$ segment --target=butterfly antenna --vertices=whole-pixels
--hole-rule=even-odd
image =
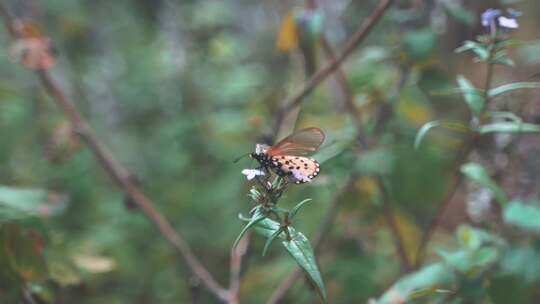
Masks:
[[[243,158],[251,154],[249,153],[245,153],[247,154],[244,154],[240,156],[235,159],[234,159],[233,163],[236,163]]]

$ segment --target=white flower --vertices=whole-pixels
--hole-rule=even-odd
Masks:
[[[515,29],[519,28],[519,25],[516,19],[514,18],[508,18],[504,16],[502,16],[498,18],[499,24],[500,27],[510,29]]]
[[[242,174],[245,175],[248,180],[251,180],[257,176],[264,176],[265,174],[265,172],[260,170],[254,169],[244,169],[243,171],[242,169]]]

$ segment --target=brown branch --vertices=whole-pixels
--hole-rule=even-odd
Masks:
[[[347,110],[351,112],[351,115],[357,124],[360,124],[360,113],[359,109],[355,106],[353,93],[348,81],[347,77],[340,65],[336,70],[334,74],[336,80],[342,93],[343,97],[343,101]],[[336,62],[336,57],[335,52],[327,39],[324,35],[321,39],[321,46],[327,57],[330,62]]]
[[[313,239],[314,249],[315,253],[319,252],[322,244],[327,235],[331,232],[332,225],[339,210],[344,197],[352,188],[356,179],[356,176],[351,176],[346,184],[342,189],[335,197],[331,203],[321,225],[318,230],[316,235]],[[286,295],[287,292],[293,287],[295,283],[302,275],[302,270],[298,268],[288,276],[278,287],[272,294],[266,304],[273,304],[280,303]]]
[[[154,204],[133,182],[127,169],[119,162],[114,157],[110,151],[98,139],[93,130],[78,111],[75,106],[72,100],[67,97],[57,83],[51,76],[47,70],[36,70],[35,72],[46,91],[52,98],[68,118],[80,137],[84,141],[95,156],[100,164],[110,176],[120,189],[128,195],[141,209],[150,222],[154,224],[160,233],[181,255],[189,268],[215,296],[224,301],[228,301],[229,297],[228,291],[221,286],[195,256],[187,243],[159,211],[155,208]],[[13,20],[3,5],[0,2],[0,13],[3,18],[9,33],[16,39],[16,32],[13,27]]]
[[[337,69],[353,52],[365,39],[384,15],[388,8],[393,4],[395,0],[383,0],[370,17],[362,24],[357,32],[350,39],[346,44],[342,51],[336,56],[336,60],[328,63],[307,81],[304,84],[297,92],[283,102],[281,108],[277,111],[275,126],[274,130],[278,130],[287,113],[303,102],[304,98],[308,96],[317,86]]]
[[[239,296],[241,283],[241,278],[240,276],[241,272],[242,260],[248,250],[251,234],[248,234],[241,240],[236,247],[231,250],[230,267],[230,275],[229,298],[229,304],[240,304]]]
[[[400,233],[399,228],[396,221],[392,204],[393,200],[391,196],[380,177],[377,177],[377,184],[382,194],[383,202],[384,215],[392,233],[397,253],[400,258],[402,267],[405,272],[409,272],[412,268],[412,264],[408,257],[406,252],[404,243],[403,238]]]

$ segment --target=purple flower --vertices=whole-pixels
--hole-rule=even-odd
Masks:
[[[491,35],[495,35],[498,29],[508,30],[520,28],[517,21],[517,17],[521,16],[520,12],[510,9],[507,12],[507,14],[503,15],[502,11],[498,9],[494,9],[490,8],[485,11],[481,16],[481,22],[482,26],[486,27]]]
[[[501,16],[502,14],[501,10],[489,8],[481,15],[481,20],[482,26],[490,28],[496,27],[497,23],[497,18]]]

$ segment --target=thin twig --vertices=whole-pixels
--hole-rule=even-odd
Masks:
[[[308,96],[317,86],[337,69],[353,52],[365,39],[384,15],[388,8],[393,4],[395,0],[383,0],[370,17],[362,24],[357,32],[350,39],[340,53],[336,56],[336,60],[329,62],[309,79],[298,91],[281,103],[283,106],[277,111],[274,131],[278,130],[287,114],[290,111],[303,102],[304,98]]]
[[[377,185],[381,192],[383,204],[384,215],[392,233],[397,253],[401,260],[401,264],[405,272],[409,272],[412,268],[412,264],[407,255],[405,248],[404,242],[395,218],[394,211],[392,204],[393,200],[391,196],[380,177],[377,177]]]
[[[335,197],[332,201],[322,223],[313,239],[314,249],[315,253],[319,252],[323,242],[326,237],[331,231],[332,225],[339,210],[344,197],[351,189],[353,186],[357,176],[351,176],[346,184],[342,189]],[[301,277],[302,271],[300,268],[296,268],[287,278],[283,280],[281,284],[274,290],[266,304],[273,304],[280,303],[286,295],[287,292],[293,287],[295,282]]]
[[[181,255],[191,271],[195,274],[212,293],[220,299],[226,301],[228,300],[228,291],[221,286],[195,256],[187,243],[159,211],[154,207],[154,203],[134,184],[127,169],[119,162],[114,157],[110,150],[101,143],[90,126],[85,120],[76,108],[74,103],[63,91],[47,70],[36,70],[35,72],[46,91],[69,119],[71,123],[79,135],[93,153],[100,164],[110,176],[120,189],[126,193],[142,210],[145,215],[157,228],[160,233]],[[13,27],[13,20],[3,5],[0,2],[0,12],[3,18],[9,33],[16,38],[16,32]]]
[[[248,250],[251,234],[248,234],[240,241],[236,247],[231,250],[230,267],[230,275],[229,298],[229,304],[236,304],[240,303],[239,295],[240,291],[241,281],[241,272],[242,260]]]
[[[353,118],[357,124],[360,124],[360,114],[359,109],[355,106],[354,102],[354,98],[352,90],[348,82],[347,77],[341,66],[339,66],[336,70],[334,74],[336,80],[341,90],[343,97],[345,106],[347,110],[351,112]],[[336,57],[335,52],[329,42],[324,35],[321,39],[321,44],[324,51],[330,62],[336,62]]]

